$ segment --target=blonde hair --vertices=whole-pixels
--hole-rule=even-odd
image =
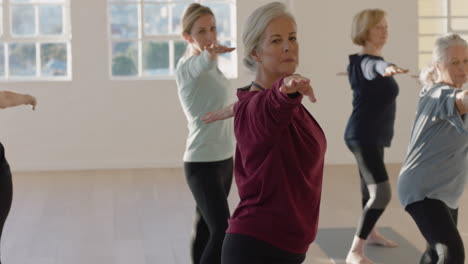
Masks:
[[[385,11],[378,9],[365,9],[356,14],[353,19],[352,25],[351,36],[353,43],[360,46],[364,46],[367,40],[370,29],[375,26],[382,21],[382,20],[386,15]]]
[[[212,15],[214,18],[214,14],[210,8],[206,6],[204,6],[198,3],[192,3],[192,4],[188,6],[183,15],[181,19],[182,30],[182,34],[188,34],[190,35],[191,30],[195,22],[201,17],[205,15]]]
[[[256,63],[250,54],[256,49],[257,49],[260,42],[263,34],[270,22],[277,18],[286,17],[290,19],[295,23],[296,22],[292,14],[287,11],[286,7],[283,3],[277,2],[273,2],[262,6],[253,11],[253,13],[248,17],[243,29],[242,37],[244,48],[243,60],[243,64],[250,70],[255,73],[256,69]]]
[[[210,8],[206,6],[204,6],[198,3],[192,3],[192,4],[188,6],[183,15],[181,19],[182,33],[182,35],[186,34],[189,35],[196,21],[201,17],[207,15],[211,15],[215,18],[214,14]],[[190,45],[187,45],[183,56],[181,57],[186,57],[190,56],[190,51],[194,48]]]
[[[449,47],[459,45],[466,47],[468,47],[467,42],[456,33],[449,33],[440,37],[435,41],[435,45],[432,52],[432,58],[430,63],[426,67],[422,69],[419,78],[422,84],[427,85],[431,85],[435,83],[441,76],[439,69],[437,68],[437,64],[444,63],[448,62],[448,51]]]

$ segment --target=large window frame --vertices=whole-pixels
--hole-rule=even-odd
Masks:
[[[466,0],[418,0],[418,15],[419,26],[418,33],[418,41],[419,45],[418,50],[418,63],[420,70],[430,62],[435,39],[443,34],[450,32],[456,33],[462,36],[466,40],[468,41],[468,8],[464,9],[463,14],[459,13],[461,9],[456,7]],[[468,3],[464,5],[468,7]],[[430,30],[434,30],[431,33]]]
[[[183,43],[183,51],[185,51],[185,41],[181,36],[180,32],[180,27],[174,28],[174,15],[173,11],[175,5],[185,5],[183,9],[179,8],[179,12],[183,12],[188,5],[195,2],[209,6],[219,4],[230,5],[230,36],[222,36],[218,31],[218,42],[232,46],[236,46],[237,33],[236,0],[108,0],[107,8],[108,28],[108,55],[109,75],[111,80],[171,80],[175,79],[174,72],[178,59],[182,56],[180,47]],[[137,5],[137,9],[136,13],[137,17],[136,30],[136,36],[129,38],[113,37],[113,23],[111,15],[111,9],[113,5]],[[145,59],[143,52],[145,43],[149,42],[158,43],[168,43],[169,60],[168,71],[162,74],[146,74],[144,65]],[[135,70],[131,73],[127,75],[114,75],[114,46],[118,43],[136,43],[136,52],[132,53]],[[168,32],[157,34],[146,34],[145,29],[145,7],[149,5],[159,6],[162,7],[167,6]],[[229,63],[224,63],[220,62],[220,69],[225,73],[228,78],[237,78],[238,70],[237,53],[235,51],[224,56],[229,56]],[[182,14],[178,13],[175,17],[180,18]],[[224,67],[229,67],[229,71],[225,70]],[[223,60],[223,54],[219,59]],[[217,17],[216,10],[213,11]],[[176,45],[179,45],[177,49]]]
[[[68,81],[72,79],[71,33],[70,4],[70,0],[41,0],[23,1],[1,0],[1,10],[0,41],[0,49],[3,49],[3,61],[0,61],[4,67],[4,74],[0,76],[0,81]],[[35,48],[35,65],[32,66],[35,73],[28,75],[15,75],[11,69],[15,67],[10,64],[10,59],[12,52],[11,48],[16,45],[25,45]],[[41,56],[48,44],[65,46],[66,65],[61,64],[61,68],[66,68],[57,76],[53,73],[46,73],[42,71],[48,66],[43,64],[46,59]],[[40,24],[40,13],[41,7],[49,7],[53,7],[61,6],[61,23],[62,34],[51,34],[41,33]],[[22,35],[14,34],[13,23],[13,9],[17,7],[32,7],[34,11],[34,25],[35,23],[34,33]]]

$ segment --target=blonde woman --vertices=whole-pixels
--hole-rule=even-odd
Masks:
[[[4,147],[0,142],[0,238],[1,240],[2,233],[6,219],[7,219],[12,203],[13,194],[13,190],[12,177],[9,165],[5,157],[5,151]],[[35,110],[36,104],[36,98],[30,95],[16,93],[8,91],[0,91],[0,109],[4,109],[21,105],[31,105],[33,110]],[[0,264],[2,263],[0,257]]]
[[[398,180],[398,188],[399,198],[406,211],[411,215],[427,242],[427,247],[420,261],[421,264],[458,264],[465,263],[464,249],[463,242],[457,227],[459,200],[466,185],[468,170],[468,91],[461,89],[468,79],[468,46],[466,41],[456,34],[448,34],[437,39],[433,51],[431,64],[421,72],[420,78],[423,84],[413,126],[407,155]]]
[[[193,264],[219,264],[221,260],[221,250],[228,219],[230,215],[227,199],[231,186],[233,174],[233,153],[234,149],[232,121],[227,120],[205,125],[201,120],[201,116],[208,111],[225,107],[228,100],[228,81],[217,67],[217,58],[219,54],[233,51],[235,48],[229,48],[218,44],[215,17],[212,11],[208,7],[195,3],[187,8],[182,18],[183,36],[188,45],[186,54],[178,63],[176,71],[176,79],[180,101],[187,120],[189,133],[186,144],[186,148],[183,159],[186,179],[196,202],[196,217],[193,240],[191,247]]]
[[[391,145],[396,108],[396,100],[399,90],[398,85],[392,75],[408,72],[393,64],[385,61],[381,54],[388,37],[388,24],[385,12],[379,9],[366,9],[355,15],[352,25],[352,39],[354,44],[361,46],[360,53],[349,55],[348,76],[350,84],[353,91],[353,110],[345,130],[345,141],[348,147],[355,157],[359,168],[361,182],[362,202],[363,211],[350,249],[345,262],[352,264],[362,264],[373,263],[364,255],[364,246],[366,242],[392,248],[398,245],[381,236],[376,230],[375,225],[391,199],[391,190],[384,162],[384,148]]]

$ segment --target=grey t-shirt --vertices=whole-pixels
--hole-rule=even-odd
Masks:
[[[428,198],[441,200],[448,206],[454,209],[458,208],[458,203],[468,177],[468,114],[461,116],[457,110],[455,102],[457,93],[463,91],[444,84],[436,84],[422,88],[415,120],[412,129],[407,155],[398,180],[398,192],[400,201],[404,207],[412,203]]]

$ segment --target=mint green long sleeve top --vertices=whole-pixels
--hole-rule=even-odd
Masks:
[[[179,61],[176,70],[176,79],[178,90],[179,99],[187,120],[188,134],[185,152],[183,158],[184,162],[207,162],[224,160],[233,156],[234,148],[233,126],[232,119],[217,121],[206,125],[201,119],[202,116],[211,111],[222,109],[228,105],[229,95],[228,93],[229,83],[227,79],[219,69],[217,65],[217,61],[209,59],[207,51],[204,51],[199,55],[184,57]]]

